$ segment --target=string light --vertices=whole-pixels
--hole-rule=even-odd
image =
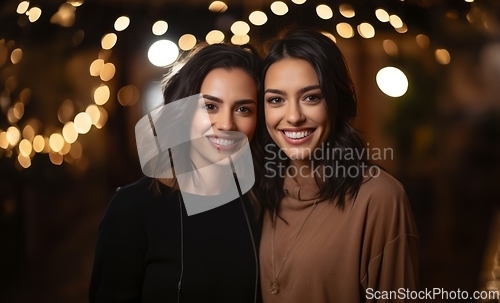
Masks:
[[[451,59],[451,57],[449,53],[446,49],[438,49],[435,51],[435,55],[437,62],[443,65],[446,65],[450,63]]]
[[[248,34],[249,30],[250,32],[250,27],[246,22],[242,21],[237,21],[232,24],[230,29],[233,34],[235,35],[242,36]]]
[[[28,16],[29,21],[33,23],[37,21],[41,15],[42,14],[42,10],[40,8],[36,7],[33,7],[26,12],[26,13]]]
[[[388,13],[384,9],[380,8],[378,9],[376,9],[375,14],[378,20],[382,22],[388,22],[390,21],[390,17]]]
[[[157,36],[160,36],[166,33],[168,29],[168,24],[166,21],[160,20],[153,24],[152,29],[153,34]]]
[[[212,30],[207,34],[205,38],[207,43],[209,44],[222,43],[225,37],[223,33],[221,31],[217,30]]]
[[[108,50],[114,47],[117,41],[117,35],[114,33],[108,33],[103,37],[101,41],[101,45],[104,50]]]
[[[284,2],[280,1],[275,1],[270,5],[271,11],[275,14],[279,16],[285,15],[288,11],[289,10],[287,5]]]
[[[122,31],[126,29],[129,26],[130,22],[130,18],[126,16],[122,16],[118,18],[117,19],[114,24],[114,27],[116,31]]]
[[[196,37],[194,35],[190,34],[183,34],[179,39],[178,44],[180,49],[184,51],[188,51],[192,49],[196,45],[197,41]]]
[[[366,23],[361,23],[357,28],[358,32],[360,35],[362,37],[367,39],[372,38],[375,36],[375,31],[374,27],[370,24],[365,22]]]
[[[249,16],[249,21],[253,24],[257,26],[260,26],[264,24],[268,21],[268,17],[267,16],[264,12],[260,11],[253,11]]]
[[[339,6],[339,11],[343,17],[344,16],[346,18],[351,18],[355,16],[355,12],[351,5],[345,4],[343,4]]]
[[[221,13],[225,12],[228,8],[228,7],[224,2],[220,1],[213,1],[209,6],[209,10],[216,13]]]
[[[24,1],[20,2],[16,10],[17,13],[22,15],[26,13],[29,7],[29,1]]]
[[[354,32],[351,26],[347,23],[341,23],[337,24],[336,28],[339,35],[344,38],[350,38],[354,36]]]
[[[250,39],[250,36],[246,35],[233,35],[231,39],[231,43],[237,45],[243,45],[249,43]]]
[[[331,8],[327,5],[323,4],[321,4],[316,7],[316,12],[318,16],[322,19],[327,20],[332,18],[333,16],[333,12]]]

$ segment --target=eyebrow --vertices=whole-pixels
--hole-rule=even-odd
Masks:
[[[311,85],[302,88],[297,91],[297,94],[302,94],[311,90],[321,88],[320,85]],[[282,95],[286,95],[286,92],[281,90],[269,88],[265,90],[265,93],[273,93]]]
[[[239,100],[234,102],[234,105],[239,105],[252,104],[250,103],[256,104],[256,101],[252,99],[242,99],[244,100]],[[204,94],[202,97],[211,101],[223,104],[223,100],[217,97],[209,95]]]

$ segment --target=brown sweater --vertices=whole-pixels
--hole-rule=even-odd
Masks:
[[[273,277],[271,254],[272,226],[270,212],[265,213],[260,249],[261,282],[264,303],[314,303],[337,302],[341,303],[360,302],[403,302],[403,300],[376,300],[374,295],[384,295],[374,291],[397,291],[401,288],[416,290],[418,286],[418,244],[417,231],[405,191],[400,183],[386,172],[382,171],[380,176],[369,179],[362,184],[355,200],[348,203],[343,211],[328,201],[318,202],[288,254],[279,277],[280,290],[279,294],[271,294],[270,288]],[[281,216],[288,224],[278,218],[276,226],[274,247],[275,257],[275,272],[279,272],[283,258],[291,242],[310,211],[319,190],[312,178],[307,179],[300,187],[293,178],[285,178],[284,183],[285,196],[281,202]]]

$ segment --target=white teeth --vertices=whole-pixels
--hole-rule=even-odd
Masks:
[[[218,138],[210,137],[209,139],[214,143],[223,146],[228,146],[234,144],[235,141],[234,140],[230,140]]]
[[[288,137],[294,139],[300,139],[308,136],[313,132],[309,131],[295,132],[291,132],[285,131],[284,134]]]

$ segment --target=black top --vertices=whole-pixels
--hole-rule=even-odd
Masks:
[[[238,199],[211,210],[188,217],[180,193],[162,184],[159,192],[155,191],[151,179],[145,177],[133,184],[119,189],[111,201],[100,224],[89,294],[90,303],[107,302],[141,302],[146,303],[159,302],[166,303],[178,301],[178,285],[181,275],[181,233],[180,206],[182,203],[183,248],[183,261],[184,267],[179,302],[236,302],[240,303],[253,302],[256,279],[256,264],[254,251],[241,199]],[[251,225],[257,253],[261,226],[255,219],[254,212],[247,198],[243,195],[243,202]],[[261,300],[260,293],[257,293],[257,301]]]

